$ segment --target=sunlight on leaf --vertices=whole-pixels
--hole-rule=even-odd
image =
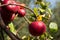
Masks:
[[[38,14],[38,10],[39,9],[35,8],[33,9],[36,16],[40,15]]]
[[[14,32],[16,32],[15,28],[12,22],[9,24],[10,30],[10,31],[14,33],[15,35],[16,33]]]
[[[43,13],[44,11],[45,13],[45,10],[41,8],[39,8],[39,11]]]

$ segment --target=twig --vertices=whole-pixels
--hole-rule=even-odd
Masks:
[[[4,35],[2,27],[1,29],[1,34],[2,40],[4,40]]]
[[[21,23],[24,25],[22,25],[17,29],[16,34],[20,31],[25,24],[26,23]]]
[[[0,26],[0,40],[4,40],[4,36],[2,28]]]
[[[27,18],[25,15],[24,18],[27,22],[29,25],[31,23]]]

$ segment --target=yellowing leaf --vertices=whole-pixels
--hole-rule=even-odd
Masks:
[[[39,15],[37,18],[38,21],[41,21],[42,19],[42,15]]]

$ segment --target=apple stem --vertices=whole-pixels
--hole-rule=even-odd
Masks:
[[[24,6],[20,4],[2,4],[4,5],[0,5],[0,6],[4,6],[11,5],[21,6],[31,11],[36,17],[37,19],[37,17],[33,10],[28,7]]]
[[[25,15],[24,18],[27,22],[29,25],[31,23]]]

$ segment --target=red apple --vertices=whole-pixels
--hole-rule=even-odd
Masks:
[[[43,35],[41,34],[45,33],[46,29],[46,24],[45,26],[44,22],[40,21],[36,21],[32,22],[29,26],[29,31],[31,35],[36,36]]]
[[[19,10],[18,8],[18,14],[20,17],[24,17],[26,13],[25,9],[24,8],[20,8]]]
[[[13,12],[17,12],[18,8],[18,6],[14,5],[10,5],[6,6],[3,6],[8,10]],[[16,4],[16,2],[12,0],[3,0],[2,3],[3,4]]]
[[[18,2],[15,3],[23,5],[21,6],[18,6],[18,12],[17,10],[18,14],[19,17],[24,17],[26,13],[25,9],[23,8],[25,7],[21,7],[24,6],[25,6],[25,5]]]
[[[1,9],[2,9],[0,6],[0,11],[1,13]]]
[[[12,20],[13,22],[14,16],[15,18],[15,13],[7,11],[6,9],[2,9],[1,11],[1,15],[3,20],[6,25],[8,25]]]
[[[9,0],[1,0],[2,5],[3,4],[6,4]]]

